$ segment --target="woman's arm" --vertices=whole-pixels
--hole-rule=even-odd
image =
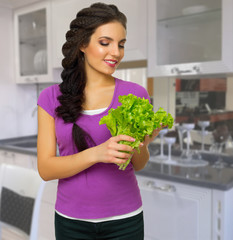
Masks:
[[[129,141],[134,141],[134,139],[128,136],[122,135],[115,137],[110,138],[109,140],[95,147],[90,148],[79,153],[67,156],[56,156],[56,143],[55,126],[55,122],[54,118],[47,113],[44,109],[38,106],[38,129],[37,150],[37,154],[38,170],[40,175],[45,181],[55,179],[70,177],[88,168],[98,162],[113,163],[125,163],[130,156],[130,154],[120,151],[125,151],[132,152],[133,150],[131,147],[123,144],[118,144],[118,142],[122,140]]]
[[[145,140],[142,144],[140,148],[140,152],[139,154],[136,150],[135,153],[133,154],[132,161],[131,159],[135,171],[138,171],[144,168],[148,161],[150,156],[148,148],[149,143],[153,141],[156,136],[158,136],[159,133],[162,128],[162,127],[153,131],[153,133],[151,137],[146,135]]]

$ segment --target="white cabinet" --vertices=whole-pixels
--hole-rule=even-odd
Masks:
[[[233,199],[233,189],[231,189],[227,191],[213,190],[213,199],[212,204],[213,208],[212,213],[213,213],[212,220],[212,230],[213,228],[212,240],[229,240],[233,239],[233,230],[232,226],[233,218],[233,209],[232,205]]]
[[[137,176],[138,181],[142,197],[144,214],[145,232],[145,240],[179,240],[183,239],[194,240],[212,240],[211,235],[212,203],[211,205],[212,197],[212,193],[210,189],[202,188],[188,185],[165,181],[147,177]]]
[[[36,171],[37,167],[37,160],[36,156],[25,154],[15,152],[4,150],[0,150],[0,164],[3,163],[7,164],[11,164],[23,167],[35,169]]]
[[[15,154],[16,153],[5,150],[0,150],[0,164],[4,163],[9,164],[14,164]]]
[[[224,74],[233,72],[233,0],[227,0],[213,1],[209,0],[203,1],[196,0],[192,1],[162,0],[148,0],[148,77],[178,76],[189,76],[212,74]]]
[[[50,43],[51,39],[51,35],[50,2],[43,1],[43,2],[31,5],[15,10],[14,15],[14,25],[15,53],[16,83],[31,83],[50,82],[52,81],[51,74],[51,45]]]
[[[130,0],[119,0],[115,2],[108,0],[104,0],[100,1],[108,4],[116,4],[120,11],[122,11],[127,17],[127,41],[125,47],[125,56],[123,61],[129,61],[146,60],[147,58],[147,1],[139,0],[132,1]],[[92,0],[52,0],[52,66],[55,68],[61,68],[61,62],[63,58],[62,51],[61,52],[62,47],[65,42],[65,33],[69,30],[69,26],[70,22],[74,19],[78,11],[85,7],[89,7],[92,3],[97,2]]]

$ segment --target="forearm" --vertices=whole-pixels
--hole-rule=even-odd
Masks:
[[[45,181],[70,177],[90,167],[95,164],[95,158],[94,158],[92,153],[92,149],[91,148],[76,154],[65,156],[52,156],[45,158],[38,156],[38,170],[40,175]]]
[[[67,156],[59,157],[55,157],[55,150],[53,145],[49,148],[45,147],[43,142],[40,144],[38,144],[38,169],[41,176],[44,180],[48,180],[64,178],[70,177],[90,167],[96,163],[100,162],[105,163],[109,163],[122,164],[126,162],[129,158],[131,154],[127,152],[132,152],[133,150],[130,146],[123,144],[118,144],[118,142],[123,141],[135,141],[131,137],[123,135],[119,135],[111,138],[105,142],[97,146],[88,149],[76,154]]]
[[[136,150],[135,153],[133,155],[132,160],[131,160],[135,171],[138,171],[144,168],[146,165],[149,159],[149,152],[148,147],[149,146],[145,145],[144,146],[140,148],[140,152],[139,154]]]

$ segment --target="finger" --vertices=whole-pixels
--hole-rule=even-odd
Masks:
[[[115,156],[117,158],[124,159],[122,160],[127,160],[133,155],[130,153],[123,152],[119,151],[116,151]]]
[[[108,149],[110,149],[118,151],[123,151],[132,152],[133,150],[134,149],[130,146],[125,144],[119,144],[119,143],[114,141],[110,141],[109,146],[108,144]]]
[[[132,137],[125,135],[119,135],[115,137],[114,137],[117,142],[122,141],[136,142],[134,141],[136,140]]]
[[[121,151],[132,152],[133,152],[133,148],[131,146],[124,144],[117,144],[117,150]]]

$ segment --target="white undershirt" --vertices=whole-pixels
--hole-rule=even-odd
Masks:
[[[134,211],[126,214],[114,216],[110,217],[94,219],[87,219],[75,218],[65,215],[61,213],[56,210],[57,213],[62,216],[66,218],[74,220],[78,220],[90,222],[96,223],[106,221],[117,220],[126,218],[134,216],[142,212],[143,209],[142,206],[141,207]],[[103,112],[108,108],[100,108],[102,109],[90,110],[83,110],[82,113],[88,115],[93,115],[98,114]]]
[[[88,115],[93,115],[98,114],[103,112],[108,108],[106,107],[107,108],[103,108],[92,110],[83,110],[82,113]]]
[[[65,215],[61,213],[56,210],[57,213],[62,216],[69,219],[75,220],[79,220],[89,222],[97,223],[107,221],[123,219],[134,216],[142,212],[143,209],[142,206],[141,207],[134,211],[126,214],[120,215],[109,217],[104,218],[90,219],[75,218]]]

